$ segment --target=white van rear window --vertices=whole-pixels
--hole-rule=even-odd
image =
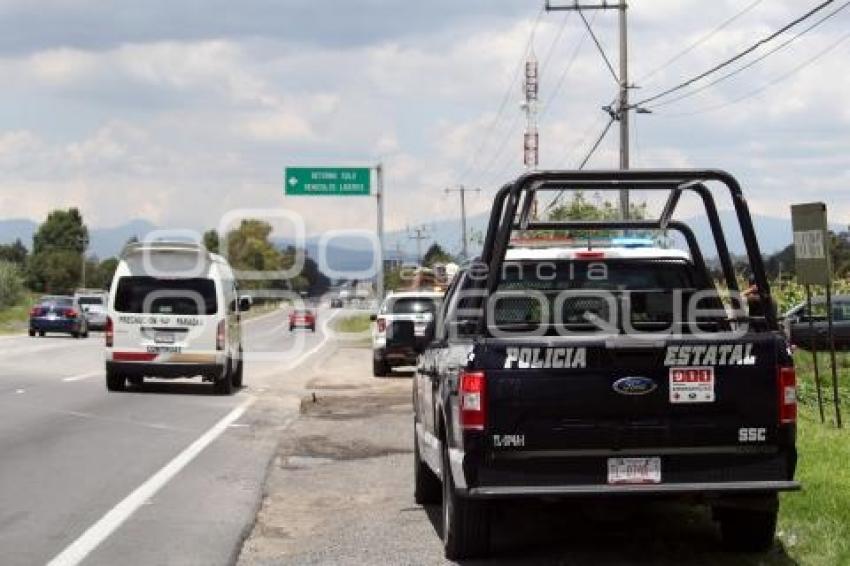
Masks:
[[[122,277],[119,281],[115,299],[115,308],[116,312],[139,314],[211,315],[217,313],[218,307],[214,280],[202,278],[176,279],[161,279],[145,276]]]

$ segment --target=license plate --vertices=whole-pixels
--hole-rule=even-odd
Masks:
[[[51,312],[47,314],[47,319],[52,321],[57,319],[58,318],[56,314],[52,312]]]
[[[608,484],[654,484],[661,483],[661,462],[659,457],[648,457],[644,458],[608,458]]]
[[[155,343],[173,344],[175,341],[175,337],[173,333],[167,332],[156,332],[154,336]]]

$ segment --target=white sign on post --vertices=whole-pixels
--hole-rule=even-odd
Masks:
[[[823,235],[823,230],[811,230],[795,231],[794,236],[795,256],[800,259],[825,259],[825,253]]]

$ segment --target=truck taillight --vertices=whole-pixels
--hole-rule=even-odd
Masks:
[[[376,322],[377,324],[377,328],[378,332],[385,332],[386,328],[386,319],[382,318],[377,318]]]
[[[605,253],[601,251],[579,251],[575,252],[575,259],[605,259]]]
[[[220,351],[224,350],[225,342],[225,333],[226,331],[225,320],[221,320],[217,326],[216,343],[216,349]]]
[[[475,372],[461,371],[459,380],[460,410],[460,425],[465,430],[484,430],[486,418],[486,377],[484,372]]]
[[[796,378],[795,368],[792,366],[781,366],[777,371],[777,384],[779,415],[779,424],[791,424],[796,422],[797,418],[797,401]]]
[[[113,322],[112,318],[107,316],[104,337],[105,335],[105,346],[110,348],[113,347],[114,339],[114,331]]]

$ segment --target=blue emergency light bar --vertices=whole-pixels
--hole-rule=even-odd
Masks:
[[[634,248],[655,247],[656,243],[650,238],[628,237],[618,237],[612,239],[611,242],[612,246],[628,248]]]

